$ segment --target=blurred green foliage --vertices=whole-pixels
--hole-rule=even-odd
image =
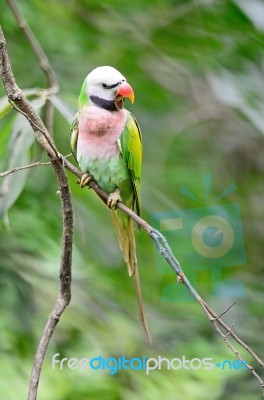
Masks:
[[[245,294],[224,318],[231,324],[235,317],[235,330],[263,357],[263,266],[264,214],[263,210],[264,90],[264,4],[257,0],[223,0],[182,1],[178,0],[132,1],[111,0],[104,2],[89,0],[46,1],[28,0],[17,3],[49,58],[60,83],[60,100],[73,114],[82,81],[91,69],[100,65],[113,65],[125,75],[136,93],[136,103],[128,108],[136,115],[142,129],[144,140],[144,168],[142,180],[143,217],[149,221],[153,212],[193,208],[198,206],[195,201],[180,194],[179,190],[182,185],[186,186],[202,200],[204,195],[202,175],[209,172],[214,175],[208,205],[233,181],[238,189],[218,204],[237,203],[241,207],[247,263],[239,268],[232,265],[222,271],[223,279],[236,279],[245,285]],[[260,398],[260,388],[248,371],[186,371],[156,371],[147,376],[141,371],[121,371],[113,376],[104,371],[52,370],[51,361],[53,353],[60,353],[61,357],[132,356],[200,358],[213,357],[215,361],[235,358],[216,334],[195,302],[165,302],[162,296],[163,287],[176,281],[170,270],[162,275],[158,273],[153,245],[143,231],[137,235],[138,256],[147,313],[155,345],[149,349],[138,321],[135,293],[117,244],[109,213],[91,191],[79,189],[75,177],[69,175],[74,204],[75,226],[72,301],[61,319],[47,353],[40,382],[39,400],[98,399],[173,399],[204,400],[241,399],[254,400]],[[0,398],[11,400],[25,397],[34,353],[48,315],[57,296],[61,230],[61,209],[54,175],[50,167],[42,166],[17,173],[0,180],[0,211],[3,219],[0,244],[0,333]],[[0,91],[0,166],[2,171],[40,159],[46,160],[24,120],[8,107],[2,85]],[[2,4],[0,19],[16,79],[21,88],[31,90],[27,93],[43,116],[40,87],[45,89],[45,79],[27,42],[21,33],[7,5]],[[232,295],[220,298],[212,295],[210,288],[210,274],[202,271],[198,287],[209,302],[220,313],[233,301]],[[54,138],[60,153],[69,154],[69,124],[57,110],[55,114]],[[171,243],[176,255],[178,243]],[[249,356],[242,353],[243,357],[251,363]]]

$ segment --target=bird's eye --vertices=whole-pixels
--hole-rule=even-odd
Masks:
[[[107,88],[107,84],[106,83],[102,83],[102,86],[103,88]]]

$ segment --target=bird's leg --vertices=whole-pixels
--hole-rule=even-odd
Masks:
[[[77,183],[80,184],[80,187],[83,188],[92,180],[93,180],[93,177],[88,173],[84,173],[80,179],[78,179]]]
[[[116,209],[118,200],[119,201],[122,201],[120,194],[120,189],[116,189],[115,192],[109,194],[109,196],[107,202],[107,206],[111,208]]]

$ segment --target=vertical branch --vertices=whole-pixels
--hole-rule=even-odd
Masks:
[[[59,88],[55,72],[52,68],[47,57],[35,36],[20,12],[14,0],[6,0],[6,1],[10,8],[17,21],[19,27],[28,41],[38,60],[41,68],[45,74],[49,88],[52,89],[53,93],[57,93]]]
[[[32,31],[21,13],[14,0],[6,0],[8,5],[12,12],[15,17],[19,27],[24,35],[37,58],[40,66],[46,77],[48,88],[47,94],[51,95],[58,93],[59,87],[56,75],[46,55]],[[47,99],[44,116],[44,123],[51,136],[53,136],[53,125],[54,111],[54,107],[51,101]]]
[[[7,51],[4,35],[0,27],[0,73],[9,101],[14,103],[16,108],[27,118],[35,134],[37,139],[49,157],[57,179],[62,204],[63,228],[61,257],[60,274],[60,292],[43,332],[36,353],[32,369],[28,394],[28,400],[35,400],[37,396],[38,385],[42,366],[46,351],[57,324],[64,310],[69,303],[71,298],[71,274],[72,252],[73,228],[73,216],[71,196],[67,178],[58,152],[50,137],[49,133],[41,119],[37,114],[16,83],[12,71]]]
[[[63,232],[61,258],[60,275],[60,293],[58,297],[45,327],[38,346],[32,368],[28,394],[28,400],[35,400],[37,396],[38,385],[42,366],[49,343],[60,317],[71,299],[71,274],[72,252],[73,220],[73,215],[70,191],[66,175],[64,171],[61,167],[61,162],[57,160],[52,160],[52,164],[58,181],[62,207],[63,217]]]

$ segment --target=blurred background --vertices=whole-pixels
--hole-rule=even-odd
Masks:
[[[264,160],[264,3],[260,0],[197,0],[193,1],[161,0],[124,2],[120,0],[101,2],[90,0],[26,1],[19,0],[17,4],[45,51],[58,77],[60,88],[55,112],[54,139],[60,152],[69,155],[69,120],[77,108],[77,99],[82,82],[89,71],[98,65],[112,65],[122,72],[135,91],[136,102],[127,106],[136,116],[143,132],[144,148],[144,164],[141,189],[143,217],[161,230],[160,220],[179,217],[184,209],[194,223],[193,215],[207,215],[217,204],[219,216],[226,216],[239,240],[237,254],[219,265],[206,257],[197,265],[191,246],[190,230],[181,232],[163,229],[187,274],[211,306],[220,313],[237,298],[239,302],[224,317],[229,324],[235,323],[235,330],[263,359],[263,293],[264,191],[263,182]],[[52,370],[51,362],[53,354],[60,353],[61,357],[142,357],[158,357],[213,358],[215,362],[236,359],[216,333],[198,305],[186,295],[186,289],[176,284],[176,277],[163,262],[143,230],[136,235],[139,264],[146,310],[154,345],[150,347],[139,324],[133,282],[129,279],[115,236],[110,214],[92,191],[79,189],[74,176],[68,173],[74,204],[74,243],[72,300],[62,317],[50,344],[43,367],[39,389],[38,400],[101,399],[117,400],[152,399],[186,399],[191,400],[258,399],[262,396],[257,380],[246,370],[155,370],[147,377],[143,371],[122,371],[110,376],[108,371]],[[42,166],[0,178],[0,212],[1,216],[0,249],[0,390],[2,399],[26,398],[27,387],[36,347],[57,295],[61,237],[61,211],[55,177],[50,166]],[[42,116],[45,112],[45,101],[38,88],[45,88],[46,82],[35,56],[21,32],[7,4],[2,2],[0,19],[16,80]],[[38,160],[47,161],[26,122],[6,102],[4,89],[0,84],[0,166],[2,171]],[[246,353],[240,352],[244,359],[259,369]],[[216,264],[220,267],[216,280],[211,277]]]

